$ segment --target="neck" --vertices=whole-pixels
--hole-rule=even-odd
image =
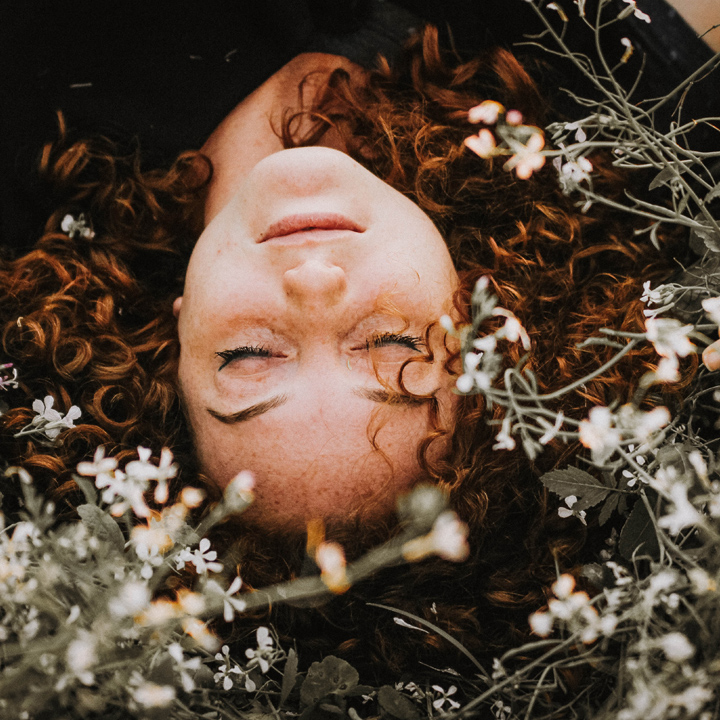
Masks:
[[[285,113],[293,114],[311,108],[332,72],[339,68],[348,71],[352,77],[362,81],[365,72],[361,67],[343,57],[321,53],[306,53],[296,57],[273,75],[249,96],[237,105],[208,138],[201,150],[212,162],[214,171],[205,212],[205,224],[209,222],[231,198],[233,188],[237,188],[256,164],[266,157],[284,149],[280,135],[280,130]],[[345,149],[337,133],[329,130],[316,144],[341,150]],[[293,133],[300,138],[311,128],[311,119],[303,117]]]

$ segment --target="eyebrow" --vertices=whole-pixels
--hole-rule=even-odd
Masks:
[[[207,412],[213,417],[225,424],[234,425],[252,419],[286,403],[289,399],[289,395],[281,394],[233,413],[224,414],[210,408],[206,408]],[[418,398],[397,393],[391,393],[381,389],[355,388],[353,394],[378,403],[400,406],[418,406],[429,402],[430,398]]]

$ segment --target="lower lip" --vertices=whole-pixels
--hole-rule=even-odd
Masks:
[[[344,216],[332,213],[317,213],[289,216],[271,225],[257,241],[259,243],[271,241],[275,243],[282,242],[293,244],[298,242],[319,241],[327,241],[346,237],[352,233],[363,233],[364,229]]]

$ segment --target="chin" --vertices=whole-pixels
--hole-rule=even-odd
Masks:
[[[256,531],[265,532],[270,535],[294,537],[307,535],[308,523],[320,521],[325,529],[328,539],[339,541],[345,540],[354,544],[367,545],[368,541],[384,537],[397,525],[395,509],[398,497],[409,491],[408,487],[395,494],[372,495],[368,497],[354,495],[349,498],[335,497],[333,504],[314,502],[288,503],[286,498],[275,496],[272,500],[264,499],[260,492],[256,496],[256,501],[238,518],[241,524]]]

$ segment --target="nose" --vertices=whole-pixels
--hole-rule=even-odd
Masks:
[[[300,304],[326,306],[335,304],[341,300],[347,288],[347,282],[344,270],[336,265],[330,265],[322,260],[315,258],[310,258],[299,265],[285,272],[283,278],[283,284],[285,292],[290,299]]]

